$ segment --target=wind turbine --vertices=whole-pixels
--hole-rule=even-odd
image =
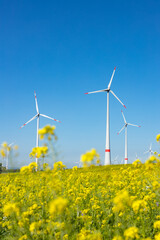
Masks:
[[[76,166],[80,168],[81,166],[81,161],[80,160],[75,162],[78,166]]]
[[[37,114],[27,122],[20,127],[21,128],[22,128],[30,122],[36,118],[37,118],[37,130],[36,143],[36,147],[40,146],[39,145],[39,138],[38,134],[39,126],[39,120],[40,116],[53,120],[57,122],[61,122],[59,120],[52,118],[46,115],[42,114],[39,113],[38,103],[37,100],[36,93],[34,92],[35,97],[35,101]],[[37,162],[37,156],[36,158],[36,164]]]
[[[117,160],[119,156],[117,155],[113,161],[113,162],[114,165],[118,164],[118,160]]]
[[[105,165],[110,165],[111,163],[110,146],[110,134],[109,129],[110,131],[109,118],[109,93],[111,92],[116,99],[126,108],[126,107],[115,94],[111,89],[110,89],[114,74],[115,74],[115,71],[116,67],[115,67],[112,74],[110,81],[107,88],[102,90],[95,91],[86,93],[84,94],[90,94],[100,92],[107,92],[107,114],[106,131],[106,140],[105,157]]]
[[[8,170],[8,166],[9,164],[8,163],[9,161],[8,156],[9,158],[8,154],[9,155],[8,147],[10,147],[15,143],[12,143],[7,146],[6,155],[6,170]]]
[[[149,153],[149,157],[151,157],[152,153],[153,155],[154,153],[152,150],[152,143],[151,143],[148,151],[144,152],[144,154]]]
[[[135,160],[139,159],[140,161],[140,159],[137,154],[136,152],[136,155]]]
[[[127,129],[128,125],[136,127],[140,127],[140,126],[132,124],[126,122],[125,115],[124,117],[123,110],[122,112],[121,110],[124,121],[125,124],[122,128],[118,133],[119,135],[123,130],[125,127],[125,164],[129,163],[128,162],[128,156],[127,141]]]
[[[120,162],[120,164],[123,164],[123,159],[124,161],[123,157]]]

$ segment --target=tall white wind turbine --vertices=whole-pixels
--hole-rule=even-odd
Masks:
[[[116,67],[115,67],[112,74],[110,81],[108,85],[108,88],[102,90],[96,91],[86,93],[84,94],[89,94],[101,92],[107,92],[107,113],[106,130],[106,140],[105,157],[105,165],[110,165],[111,163],[110,146],[110,134],[109,129],[110,131],[109,118],[109,93],[111,92],[116,99],[126,108],[126,107],[115,94],[110,88],[111,88],[111,84],[113,79],[113,75],[114,77]]]
[[[151,157],[152,153],[153,155],[154,153],[152,149],[152,143],[151,143],[148,151],[144,152],[144,154],[149,153],[149,157]]]
[[[126,122],[125,115],[124,117],[123,110],[122,112],[121,110],[124,121],[125,124],[122,128],[118,133],[119,135],[123,130],[125,127],[125,164],[129,163],[128,162],[128,151],[127,136],[127,129],[128,125],[136,127],[140,127],[140,126],[132,124]]]
[[[40,116],[53,120],[57,122],[61,122],[59,120],[52,118],[46,115],[42,114],[39,113],[38,103],[37,100],[36,93],[34,92],[35,97],[35,101],[37,114],[27,122],[20,127],[21,128],[22,128],[30,122],[36,118],[37,118],[37,128],[36,143],[36,147],[40,146],[39,145],[39,138],[38,134],[39,126],[39,120]],[[36,164],[37,162],[37,157],[36,159]]]

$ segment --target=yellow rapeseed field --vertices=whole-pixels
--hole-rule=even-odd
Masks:
[[[137,159],[133,164],[129,165],[93,166],[100,164],[100,157],[94,148],[81,156],[82,168],[65,169],[65,165],[61,162],[55,162],[52,171],[45,161],[43,165],[43,171],[40,171],[35,162],[30,163],[30,165],[22,167],[20,173],[0,174],[0,239],[7,240],[83,240],[134,240],[132,239],[148,240],[153,239],[160,240],[160,162],[158,154],[151,156],[144,165]],[[43,147],[33,148],[30,156],[44,159],[48,153],[49,145],[53,139],[57,139],[54,132],[55,127],[47,126],[39,131],[42,140],[48,139],[49,143],[44,145]],[[160,141],[160,133],[157,137],[157,141]]]
[[[26,239],[43,239],[47,240],[54,239],[99,240],[104,239],[125,240],[134,239],[160,239],[160,163],[156,161],[156,157],[152,157],[144,165],[137,161],[133,165],[123,166],[94,166],[78,169],[76,168],[65,170],[62,162],[56,163],[52,171],[47,168],[43,171],[34,172],[35,163],[30,164],[28,168],[22,169],[20,173],[0,174],[0,233],[1,239],[17,239],[21,240]]]

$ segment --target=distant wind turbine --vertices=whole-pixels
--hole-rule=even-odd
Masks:
[[[139,158],[136,152],[136,156],[135,160],[139,159]]]
[[[8,165],[9,162],[9,158],[8,160],[9,154],[9,150],[7,148],[6,153],[6,168],[8,171],[8,167],[9,163]],[[12,143],[7,146],[10,147],[15,143]]]
[[[119,135],[123,130],[125,127],[125,164],[129,163],[128,162],[128,151],[127,146],[128,148],[127,143],[127,129],[128,125],[136,127],[140,127],[140,126],[132,124],[126,122],[125,115],[124,117],[123,110],[122,112],[121,110],[124,121],[125,124],[122,128],[118,133]]]
[[[119,156],[117,155],[113,161],[113,164],[116,164],[114,165],[118,164],[118,160],[117,160]]]
[[[81,166],[81,161],[80,160],[75,162],[78,166],[76,166],[80,168]]]
[[[144,152],[144,154],[149,153],[149,157],[151,157],[152,153],[153,155],[154,153],[152,150],[152,143],[151,143],[148,151]]]
[[[120,164],[123,164],[124,159],[122,158],[120,162]]]
[[[27,122],[20,127],[21,128],[22,128],[30,122],[36,118],[37,118],[37,130],[36,143],[36,147],[40,146],[39,145],[39,138],[38,134],[39,126],[39,120],[40,116],[53,120],[57,122],[61,122],[59,120],[52,118],[43,114],[40,114],[39,111],[37,99],[35,91],[34,93],[35,97],[35,101],[37,114]],[[37,156],[36,158],[36,164],[37,162]]]
[[[109,93],[111,92],[116,99],[126,108],[126,107],[115,94],[111,89],[110,89],[114,74],[115,74],[115,71],[116,67],[115,67],[112,74],[110,81],[108,85],[108,88],[101,90],[85,93],[86,94],[90,94],[100,92],[107,92],[107,114],[106,131],[106,140],[105,157],[105,165],[110,165],[111,163],[110,146],[110,136],[109,129],[110,131],[109,118]]]

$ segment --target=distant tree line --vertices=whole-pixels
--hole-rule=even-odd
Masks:
[[[2,163],[0,163],[0,174],[3,173],[9,173],[18,172],[21,170],[19,169],[7,169],[6,171],[6,167],[2,166]]]

